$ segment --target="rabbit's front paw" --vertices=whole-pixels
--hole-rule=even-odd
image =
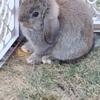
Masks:
[[[26,42],[24,45],[23,44],[21,48],[22,50],[23,51],[27,53],[32,53],[33,51],[33,49],[29,42]]]
[[[33,54],[26,59],[28,64],[31,64],[36,65],[41,63],[41,57],[38,56],[34,54]]]
[[[42,59],[42,63],[45,64],[52,64],[53,63],[51,59],[47,56],[43,56]]]
[[[59,62],[59,61],[50,56],[43,56],[42,59],[42,63],[45,64],[58,64]]]

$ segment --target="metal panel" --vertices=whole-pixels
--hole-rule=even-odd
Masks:
[[[1,61],[3,57],[10,48],[14,42],[15,42],[19,35],[19,25],[18,18],[18,14],[19,0],[0,0],[0,59]]]
[[[86,0],[86,1],[90,6],[92,10],[93,14],[93,18],[94,26],[94,32],[100,32],[100,0]]]

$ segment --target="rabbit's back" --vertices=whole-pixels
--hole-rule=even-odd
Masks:
[[[93,28],[92,17],[89,11],[89,9],[87,5],[86,5],[84,1],[80,0],[56,0],[59,6],[59,10],[60,12],[59,16],[60,26],[60,36],[58,40],[58,42],[55,47],[53,53],[54,57],[62,60],[73,59],[77,58],[84,55],[84,54],[88,53],[91,48],[93,44]]]
[[[82,21],[83,21],[87,18],[91,20],[90,16],[91,16],[89,9],[87,5],[84,0],[56,0],[56,2],[57,2],[59,6],[60,12],[59,16],[65,18],[63,19],[64,21],[69,19],[73,20],[75,20],[69,17],[75,17],[73,18],[77,17],[76,18],[81,20]]]

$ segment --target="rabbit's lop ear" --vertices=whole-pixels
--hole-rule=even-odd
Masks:
[[[54,40],[55,42],[59,32],[59,23],[58,19],[48,19],[50,20],[45,20],[44,27],[44,37],[45,41],[49,44],[53,44],[54,42]]]
[[[47,43],[52,44],[55,40],[59,32],[59,22],[58,18],[59,14],[59,7],[55,0],[46,0],[49,1],[49,10],[47,15],[44,20],[44,37]]]

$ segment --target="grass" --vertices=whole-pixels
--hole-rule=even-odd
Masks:
[[[97,0],[97,3],[96,3],[99,9],[100,9],[100,0]]]
[[[23,57],[19,57],[14,53],[13,55],[0,71],[0,100],[100,100],[100,95],[99,97],[100,91],[100,48],[96,48],[84,59],[75,64],[69,64],[47,65],[43,65],[35,66],[29,65],[25,62],[25,58]]]
[[[100,0],[97,0],[97,3],[100,4]]]

